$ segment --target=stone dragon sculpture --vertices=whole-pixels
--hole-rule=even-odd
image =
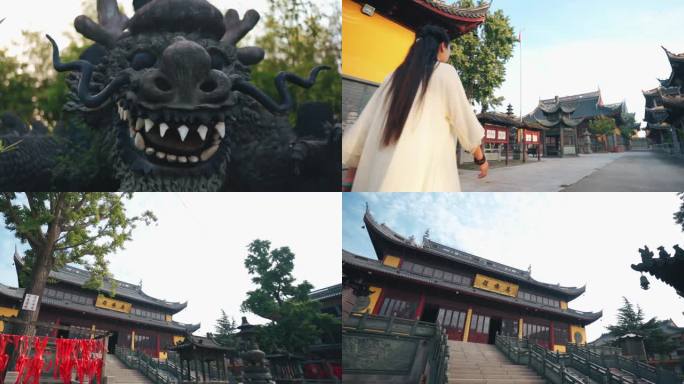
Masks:
[[[319,73],[329,67],[315,67],[307,79],[283,71],[274,79],[281,101],[276,101],[250,82],[250,67],[264,60],[265,51],[257,47],[237,48],[237,43],[257,25],[260,17],[256,11],[247,11],[242,19],[232,8],[224,15],[206,0],[134,0],[135,15],[130,19],[121,13],[116,0],[97,0],[98,23],[83,15],[76,18],[74,25],[78,32],[94,42],[76,62],[62,62],[57,44],[47,35],[53,49],[54,68],[60,72],[68,72],[69,100],[64,107],[66,118],[55,131],[62,134],[22,141],[17,150],[0,155],[0,186],[5,190],[35,189],[148,191],[183,190],[215,191],[220,190],[262,191],[285,190],[334,190],[339,181],[339,132],[329,126],[321,145],[307,146],[299,139],[283,114],[295,108],[287,83],[306,88],[313,86]],[[81,164],[91,175],[76,174],[60,165],[64,159]],[[79,130],[73,127],[85,127],[87,140]]]

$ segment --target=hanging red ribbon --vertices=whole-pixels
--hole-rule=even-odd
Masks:
[[[6,351],[8,344],[14,344],[17,358],[14,368],[17,372],[17,378],[14,384],[39,384],[41,375],[52,370],[55,379],[60,378],[64,384],[70,384],[75,369],[78,380],[81,384],[97,380],[97,384],[101,384],[103,364],[103,360],[105,356],[104,345],[104,340],[86,339],[67,339],[35,336],[34,337],[0,334],[0,373],[4,373],[7,369],[10,356]],[[48,352],[49,341],[54,341],[55,345],[54,360],[50,359]]]

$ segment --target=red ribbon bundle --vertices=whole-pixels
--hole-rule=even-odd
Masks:
[[[99,384],[101,382],[102,368],[103,366],[102,361],[104,357],[104,345],[103,341],[91,339],[57,339],[57,351],[56,360],[59,367],[59,374],[65,384],[70,383],[71,375],[74,368],[76,368],[76,376],[81,384],[84,382],[84,378],[88,376],[89,380],[96,378]]]
[[[18,374],[15,384],[39,384],[41,375],[44,371],[48,371],[54,367],[53,374],[54,378],[61,378],[64,384],[70,384],[73,371],[76,367],[76,375],[81,384],[88,378],[88,382],[96,378],[98,384],[101,383],[104,354],[104,340],[86,339],[57,339],[46,337],[34,337],[0,334],[0,373],[4,373],[7,368],[10,357],[6,350],[8,344],[13,344],[17,353],[15,368]],[[45,355],[50,338],[55,341],[56,349],[53,360]]]

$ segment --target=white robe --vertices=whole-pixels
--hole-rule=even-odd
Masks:
[[[469,103],[456,69],[448,64],[438,63],[429,82],[425,95],[420,102],[416,96],[401,135],[397,142],[388,146],[381,144],[389,103],[385,103],[392,75],[388,76],[373,96],[353,126],[344,133],[342,163],[345,168],[357,168],[352,191],[387,192],[460,192],[460,185],[457,166],[456,148],[458,139],[465,149],[473,151],[480,146],[484,131],[473,110],[473,106]]]

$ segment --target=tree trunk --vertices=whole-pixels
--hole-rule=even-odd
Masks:
[[[49,274],[53,267],[52,246],[45,246],[37,252],[38,256],[32,270],[32,278],[29,286],[25,293],[36,295],[40,297],[35,311],[21,310],[19,319],[29,323],[18,327],[22,331],[18,333],[28,336],[34,336],[36,332],[35,323],[38,319],[40,309],[44,291],[48,278]]]

